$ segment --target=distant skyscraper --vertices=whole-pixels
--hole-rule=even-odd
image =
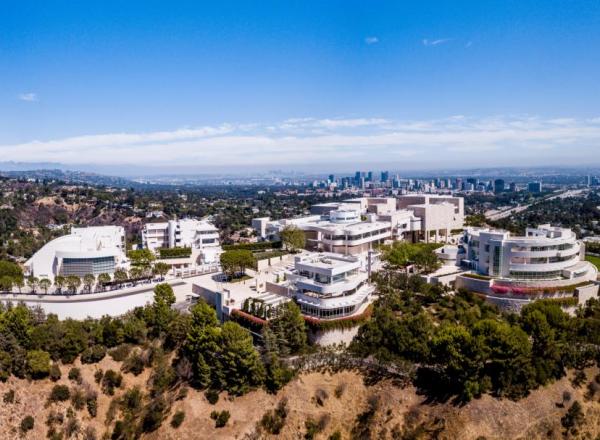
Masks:
[[[359,186],[361,182],[361,173],[360,171],[356,171],[355,174],[354,182],[356,186]]]
[[[528,185],[528,191],[532,193],[541,193],[542,191],[542,183],[539,181],[535,181],[537,182],[530,182]]]
[[[494,193],[499,193],[504,192],[505,188],[505,181],[502,179],[496,179],[494,182]]]
[[[372,171],[368,171],[366,179],[366,181],[372,182],[373,180],[373,173]]]
[[[509,191],[512,192],[516,192],[517,190],[517,186],[515,182],[511,182],[509,185]]]
[[[328,179],[330,183],[333,183],[335,180],[335,176],[332,174],[330,174]]]
[[[389,172],[387,171],[382,171],[381,174],[381,181],[383,182],[387,182],[389,179]]]

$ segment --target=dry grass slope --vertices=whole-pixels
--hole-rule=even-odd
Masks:
[[[596,438],[600,433],[600,405],[597,395],[593,401],[585,398],[586,387],[575,388],[567,378],[535,392],[519,402],[496,399],[486,396],[461,407],[444,404],[430,404],[411,387],[399,388],[386,381],[367,387],[357,373],[343,372],[334,375],[315,373],[301,375],[275,396],[258,390],[234,399],[223,394],[216,405],[209,404],[203,393],[191,389],[186,398],[175,402],[170,415],[158,430],[142,438],[154,440],[205,439],[249,439],[268,438],[295,439],[305,438],[307,419],[320,422],[320,429],[314,439],[328,439],[331,434],[339,431],[342,439],[359,438],[388,439],[529,439],[563,439],[560,421],[570,403],[563,408],[558,406],[565,392],[570,394],[572,402],[577,400],[584,405],[585,421],[579,432],[582,438]],[[10,390],[15,390],[15,403],[0,403],[0,439],[13,439],[21,437],[32,439],[45,439],[47,434],[46,418],[52,409],[66,413],[70,402],[57,403],[47,407],[46,402],[54,383],[49,380],[33,382],[12,378],[6,383],[0,384],[0,396]],[[111,431],[112,425],[107,427],[105,420],[111,399],[120,397],[127,388],[138,385],[144,389],[149,373],[147,369],[139,377],[124,373],[124,386],[111,397],[101,393],[94,381],[94,373],[98,368],[120,370],[120,364],[107,357],[96,365],[74,365],[81,369],[83,381],[98,390],[98,416],[92,419],[85,409],[75,412],[81,429],[73,438],[83,438],[83,432],[89,426],[93,427],[99,439]],[[279,436],[271,435],[258,428],[260,419],[267,410],[273,409],[284,397],[287,401],[288,413],[285,424]],[[210,415],[213,410],[228,410],[232,415],[224,428],[217,428]],[[22,436],[19,430],[20,422],[28,414],[35,418],[34,429]],[[169,423],[173,414],[181,410],[185,412],[185,419],[179,429],[174,429]],[[62,377],[58,383],[73,386],[66,376],[71,366],[62,366]],[[588,383],[599,372],[595,369],[587,371]]]

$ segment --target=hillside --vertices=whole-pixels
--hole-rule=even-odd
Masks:
[[[562,439],[561,418],[567,410],[560,405],[566,392],[572,401],[582,402],[585,417],[577,438],[596,438],[600,433],[600,402],[585,399],[586,387],[574,388],[571,382],[565,378],[543,389],[534,391],[527,397],[519,401],[501,400],[486,396],[462,406],[427,402],[413,387],[401,388],[385,380],[369,387],[356,372],[342,372],[337,374],[315,373],[302,374],[286,386],[276,395],[270,395],[262,390],[254,391],[241,397],[227,398],[224,392],[216,405],[210,405],[202,392],[190,390],[185,398],[174,403],[170,414],[157,431],[141,436],[148,440],[169,439],[236,439],[271,438],[294,439],[305,438],[307,421],[313,420],[324,429],[313,438],[326,439],[338,430],[343,439],[357,438],[390,439],[424,439],[428,438],[449,439]],[[0,383],[0,394],[4,396],[10,389],[15,391],[15,403],[3,403],[0,412],[0,439],[13,439],[19,436],[19,424],[25,415],[32,415],[35,420],[34,428],[22,437],[30,439],[46,438],[48,427],[45,422],[51,412],[63,414],[65,422],[57,425],[58,431],[67,429],[69,402],[46,404],[54,383],[48,379],[32,382],[11,377],[6,383]],[[98,416],[92,419],[86,410],[75,411],[76,431],[71,438],[89,439],[109,438],[115,423],[107,423],[110,402],[123,396],[125,390],[137,385],[143,389],[149,376],[149,369],[138,376],[124,374],[123,384],[113,397],[104,395],[94,380],[94,373],[99,369],[120,369],[120,363],[107,357],[95,365],[82,365],[77,360],[73,366],[80,368],[82,380],[79,386],[66,377],[71,366],[62,366],[62,378],[56,383],[74,387],[89,388],[98,394]],[[269,435],[261,428],[257,429],[264,414],[287,398],[287,418],[279,436]],[[209,414],[213,411],[229,410],[231,417],[224,428],[216,428]],[[179,428],[175,429],[169,423],[173,414],[181,410],[185,412],[185,419]],[[586,370],[588,383],[598,373],[597,369]]]

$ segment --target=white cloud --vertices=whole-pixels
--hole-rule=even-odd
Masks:
[[[378,43],[379,41],[378,37],[374,36],[370,36],[365,38],[365,43],[369,45],[372,45]]]
[[[226,124],[143,133],[119,133],[95,134],[48,140],[33,140],[25,143],[0,145],[0,156],[5,160],[108,164],[234,166],[283,165],[376,162],[387,163],[408,160],[423,163],[463,163],[467,161],[493,164],[508,160],[525,165],[540,165],[550,161],[577,160],[581,163],[597,162],[597,147],[600,143],[600,126],[598,118],[579,119],[570,117],[544,118],[533,116],[498,116],[482,118],[455,115],[440,119],[402,121],[378,117],[352,118],[292,118],[281,122]]]
[[[422,40],[422,44],[425,46],[435,46],[443,44],[448,42],[452,40],[448,38],[444,38],[442,39],[436,39],[432,40],[428,39],[424,39]]]
[[[18,96],[18,99],[22,101],[30,102],[34,102],[38,101],[38,97],[37,97],[36,93],[29,92],[27,93],[23,93]]]

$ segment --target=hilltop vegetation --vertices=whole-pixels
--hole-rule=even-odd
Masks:
[[[28,258],[49,240],[68,232],[68,228],[58,227],[64,225],[94,226],[99,225],[119,225],[126,228],[128,243],[139,243],[139,233],[145,221],[163,221],[175,217],[209,217],[220,231],[223,242],[228,243],[247,237],[252,217],[269,216],[274,218],[291,217],[306,213],[312,204],[325,200],[319,196],[299,196],[295,191],[281,192],[277,188],[237,187],[159,187],[155,186],[117,187],[96,186],[85,183],[68,183],[55,180],[19,180],[0,177],[0,257],[13,259]],[[159,217],[146,218],[149,213]]]
[[[241,395],[262,386],[274,393],[291,378],[293,374],[278,360],[287,332],[286,315],[282,316],[272,338],[274,342],[266,345],[261,353],[255,348],[250,334],[234,322],[219,324],[214,309],[202,302],[192,307],[190,315],[183,315],[171,309],[176,297],[168,284],[160,284],[155,289],[154,304],[139,308],[121,318],[110,318],[60,321],[53,315],[46,316],[39,310],[33,310],[21,305],[0,308],[0,381],[6,381],[12,376],[23,379],[57,381],[62,377],[61,369],[77,360],[85,364],[96,364],[109,355],[114,361],[122,362],[120,370],[96,371],[95,380],[105,394],[112,396],[122,385],[124,372],[139,375],[148,369],[148,378],[144,390],[138,388],[125,391],[122,401],[113,401],[122,408],[120,418],[117,409],[106,425],[107,432],[114,438],[128,439],[137,438],[144,432],[152,432],[160,427],[180,393],[190,386],[216,396],[223,390],[232,395]],[[51,391],[50,402],[71,400],[76,412],[88,406],[88,411],[94,411],[96,397],[88,389],[72,388],[57,385]],[[79,372],[71,369],[68,378],[78,382]],[[300,316],[297,307],[293,306],[294,318]],[[305,347],[294,345],[294,354]]]
[[[427,285],[419,278],[391,272],[384,272],[377,275],[379,298],[375,303],[372,319],[361,328],[351,347],[352,351],[362,356],[373,355],[381,361],[401,365],[407,362],[418,365],[414,382],[432,397],[445,399],[453,396],[460,401],[467,401],[487,393],[498,397],[523,398],[533,389],[564,377],[568,369],[583,369],[597,364],[600,360],[600,301],[593,299],[573,317],[564,312],[559,304],[548,300],[537,301],[524,307],[521,315],[504,315],[475,295],[462,291],[454,295],[446,294],[441,287]]]

